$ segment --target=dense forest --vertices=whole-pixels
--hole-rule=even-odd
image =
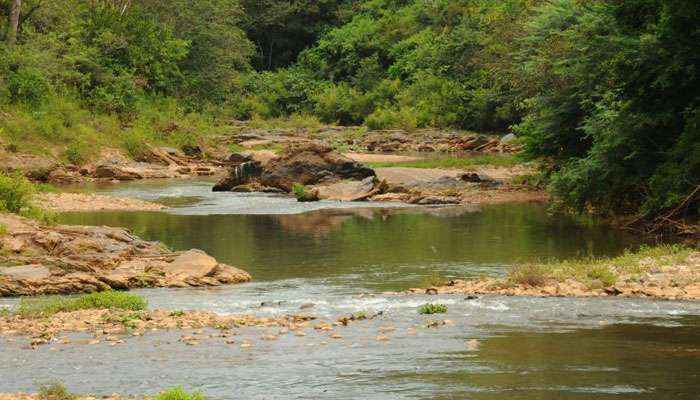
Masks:
[[[42,151],[47,144],[62,144],[67,161],[83,163],[99,145],[117,142],[133,153],[145,142],[166,136],[174,144],[185,145],[204,132],[225,129],[224,121],[299,117],[346,125],[366,125],[369,129],[434,127],[503,134],[513,131],[524,145],[523,160],[538,162],[556,201],[564,208],[610,216],[634,216],[643,219],[698,219],[700,190],[700,2],[694,0],[259,0],[0,0],[0,139],[6,151]]]

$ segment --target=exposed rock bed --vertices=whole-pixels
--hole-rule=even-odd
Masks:
[[[307,141],[288,144],[280,156],[271,159],[264,163],[256,161],[244,156],[240,159],[241,163],[230,168],[229,174],[219,181],[214,187],[214,191],[239,191],[258,190],[263,191],[278,190],[284,192],[291,192],[295,184],[307,186],[320,198],[342,200],[361,200],[381,192],[380,185],[375,179],[375,171],[335,151],[329,146],[317,142]]]
[[[32,318],[15,315],[0,316],[0,333],[7,335],[17,335],[30,337],[30,346],[36,346],[57,341],[60,334],[79,332],[91,333],[98,341],[122,343],[125,336],[141,336],[149,332],[160,330],[176,330],[214,328],[226,333],[233,329],[244,327],[279,327],[291,331],[311,327],[315,317],[306,315],[284,315],[272,317],[261,317],[250,315],[221,315],[208,311],[171,311],[163,310],[141,311],[105,310],[84,310],[58,313],[45,318]],[[191,342],[198,339],[194,336],[183,336],[182,342]],[[313,324],[320,327],[331,325],[325,321]]]
[[[562,281],[548,279],[541,285],[533,286],[522,284],[515,284],[504,279],[494,278],[484,278],[472,280],[453,280],[444,286],[425,288],[419,288],[409,289],[410,293],[477,295],[486,294],[516,296],[561,297],[636,297],[675,300],[700,300],[700,252],[695,252],[689,256],[685,262],[678,265],[668,265],[645,273],[640,276],[622,275],[613,286],[605,287],[601,285],[588,285],[573,279]]]
[[[65,184],[80,183],[92,181],[127,181],[143,179],[166,178],[183,178],[195,176],[209,176],[222,173],[226,164],[225,160],[206,156],[201,150],[193,152],[189,155],[178,149],[166,147],[148,147],[143,148],[143,154],[135,160],[130,159],[117,149],[103,149],[96,161],[81,166],[64,163],[57,158],[50,155],[41,156],[17,153],[6,153],[0,152],[0,170],[5,172],[22,171],[26,176],[35,181],[57,184]]]
[[[146,287],[167,287],[210,286],[245,282],[252,279],[247,272],[218,262],[200,250],[191,250],[183,252],[171,252],[160,243],[146,241],[134,236],[127,230],[119,228],[79,226],[45,226],[34,221],[9,214],[0,214],[0,223],[6,227],[6,233],[0,237],[0,296],[63,294]]]
[[[40,207],[56,212],[104,211],[108,210],[113,211],[159,211],[167,208],[166,206],[159,204],[136,199],[87,193],[40,193],[35,201]]]

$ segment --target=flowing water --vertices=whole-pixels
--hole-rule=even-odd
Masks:
[[[343,338],[330,338],[330,332],[309,330],[304,338],[282,333],[276,341],[261,340],[264,334],[279,334],[278,329],[244,328],[230,345],[220,338],[211,338],[194,347],[178,342],[181,332],[158,332],[128,339],[124,345],[51,345],[25,351],[26,340],[0,340],[0,392],[35,390],[37,383],[59,379],[75,392],[141,394],[179,385],[202,391],[213,399],[614,399],[696,399],[700,372],[700,304],[692,302],[606,299],[527,298],[488,296],[468,300],[461,296],[398,296],[386,293],[420,285],[436,271],[446,277],[501,275],[514,263],[544,259],[615,255],[639,240],[601,227],[581,227],[569,220],[548,216],[543,206],[531,204],[449,208],[414,208],[393,204],[299,203],[284,197],[210,192],[211,182],[180,182],[161,184],[134,184],[97,190],[162,201],[176,207],[168,213],[79,213],[62,215],[63,222],[123,226],[148,239],[163,241],[174,249],[201,248],[223,262],[249,270],[254,283],[210,289],[154,289],[141,291],[152,307],[174,309],[207,309],[222,313],[250,313],[260,315],[307,313],[330,319],[359,312],[380,316],[334,330]],[[447,315],[418,316],[416,308],[429,301],[448,305]],[[246,339],[255,345],[249,349],[239,346]],[[426,327],[437,320],[439,327]]]

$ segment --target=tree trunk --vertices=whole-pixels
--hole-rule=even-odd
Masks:
[[[19,26],[20,12],[21,4],[21,0],[12,0],[10,12],[8,36],[8,45],[14,45],[16,41]]]

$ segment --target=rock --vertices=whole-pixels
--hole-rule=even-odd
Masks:
[[[335,151],[334,152],[330,146],[317,142],[304,142],[300,143],[290,143],[285,149],[281,156],[268,162],[260,178],[261,183],[266,186],[276,187],[289,192],[294,184],[311,185],[336,182],[342,180],[361,180],[375,175],[374,171]]]
[[[476,173],[465,173],[461,175],[460,174],[459,179],[465,182],[478,183],[480,183],[484,181],[480,175]]]
[[[410,199],[409,201],[411,204],[426,205],[440,205],[461,204],[461,199],[457,196],[446,196],[430,195],[425,196],[417,196]]]
[[[300,309],[308,309],[316,307],[314,303],[305,303],[300,306]]]
[[[343,181],[318,187],[319,193],[319,197],[322,199],[344,201],[357,201],[366,200],[370,197],[379,194],[387,187],[384,181],[377,183],[375,181],[375,177],[369,177],[359,181]]]
[[[250,281],[251,277],[247,272],[218,262],[200,250],[194,250],[174,254],[157,242],[144,241],[119,228],[79,226],[44,226],[16,215],[0,214],[0,222],[8,228],[2,242],[8,239],[21,238],[26,242],[22,254],[4,253],[3,263],[16,265],[26,260],[25,254],[31,254],[32,265],[23,265],[11,267],[0,267],[0,296],[11,296],[86,293],[115,289],[173,286],[212,286]]]
[[[142,179],[144,177],[136,172],[128,170],[119,166],[115,165],[103,164],[96,166],[94,174],[95,178],[109,179],[113,179],[121,181],[130,180]]]
[[[218,181],[214,186],[212,190],[216,192],[223,191],[229,191],[238,186],[249,184],[257,182],[262,172],[262,168],[260,163],[253,161],[249,161],[231,167],[227,176]]]
[[[185,252],[179,255],[163,269],[166,275],[184,275],[184,276],[200,278],[211,275],[214,271],[218,264],[218,262],[212,257],[200,250],[193,249]]]
[[[303,192],[294,192],[298,202],[313,202],[321,200],[320,196],[320,192],[318,188],[304,188]]]
[[[518,137],[514,134],[510,133],[501,138],[500,141],[503,144],[507,144],[516,140],[517,138]]]
[[[241,153],[232,153],[227,159],[228,162],[232,164],[236,165],[248,162],[253,161],[253,159],[251,153],[247,152],[243,152]]]
[[[9,267],[0,268],[0,274],[15,280],[35,280],[35,281],[49,278],[51,275],[51,271],[46,267],[41,265],[33,264],[32,265],[28,265]]]

